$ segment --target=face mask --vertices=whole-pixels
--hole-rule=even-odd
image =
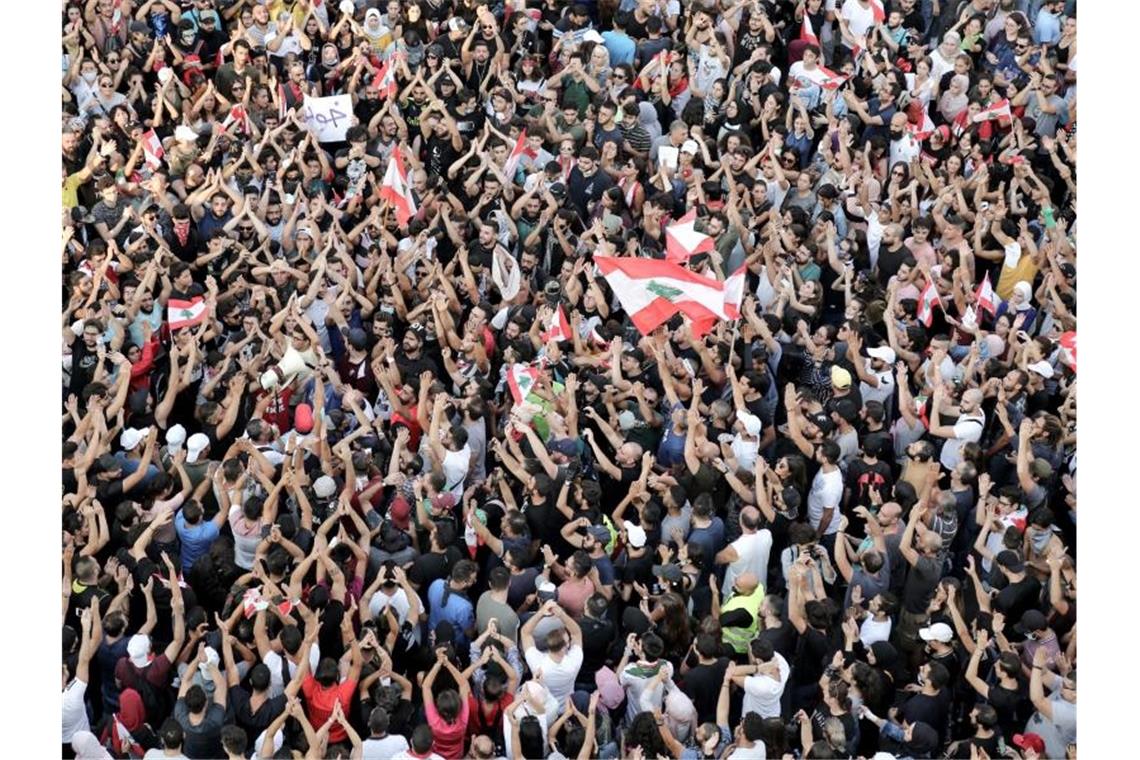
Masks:
[[[1049,543],[1052,536],[1052,532],[1048,530],[1042,530],[1032,534],[1031,539],[1031,543],[1033,548],[1036,553],[1040,553],[1044,552]]]
[[[904,136],[904,132],[901,130],[890,130],[890,136],[892,140],[899,140]]]
[[[94,84],[98,77],[98,72],[96,71],[94,72],[86,72],[82,74],[83,80],[90,85],[90,84]]]

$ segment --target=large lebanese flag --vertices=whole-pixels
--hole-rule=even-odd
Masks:
[[[1074,373],[1077,371],[1077,334],[1074,330],[1062,334],[1059,341],[1061,347],[1060,356],[1061,361],[1072,369]]]
[[[181,300],[172,298],[168,300],[167,316],[168,326],[171,331],[200,324],[205,320],[207,313],[206,303],[202,296],[196,296],[188,300]]]
[[[881,0],[869,0],[875,23],[878,24],[884,23],[886,19],[886,14]]]
[[[802,69],[802,75],[815,84],[823,89],[832,90],[837,89],[846,81],[847,77],[839,74],[821,65],[817,65],[815,69],[809,70],[806,67]]]
[[[1011,123],[1012,119],[1011,105],[1009,99],[1002,99],[987,108],[981,110],[972,118],[972,122],[976,123],[991,120],[996,120],[1007,125]]]
[[[695,230],[696,210],[695,207],[673,224],[665,228],[667,246],[666,255],[667,260],[673,262],[684,263],[695,254],[713,250],[714,242],[711,237]]]
[[[724,309],[726,316],[730,319],[739,319],[741,315],[740,309],[743,301],[746,282],[747,267],[743,265],[724,281]]]
[[[391,98],[397,94],[398,90],[398,83],[396,79],[396,67],[393,61],[389,60],[382,64],[377,74],[377,90],[382,97]]]
[[[382,199],[387,199],[394,208],[399,225],[406,226],[409,219],[416,214],[417,208],[414,197],[408,182],[408,176],[403,164],[399,148],[395,148],[392,152],[384,177],[381,184],[380,195]]]
[[[729,319],[725,309],[725,283],[692,272],[673,262],[643,258],[625,257],[595,256],[594,260],[632,322],[643,335],[647,335],[678,312],[685,314],[696,325],[710,325],[718,319]]]
[[[517,363],[510,366],[507,371],[507,379],[508,387],[516,404],[522,404],[539,378],[539,370],[531,365]]]

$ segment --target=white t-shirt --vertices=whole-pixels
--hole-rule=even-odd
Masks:
[[[269,668],[271,680],[268,692],[271,698],[283,694],[287,682],[283,681],[281,660],[282,655],[276,652],[270,652],[263,657],[262,662]],[[315,672],[320,662],[320,656],[319,645],[314,642],[310,650],[310,666],[311,672]],[[290,679],[295,676],[298,666],[289,660],[287,664]]]
[[[837,468],[831,472],[826,472],[821,469],[814,478],[808,497],[808,519],[813,528],[818,530],[825,509],[832,508],[834,513],[824,534],[829,535],[838,531],[843,488],[843,476],[841,471]]]
[[[883,404],[886,408],[890,409],[890,401],[894,394],[894,377],[892,369],[888,367],[880,372],[872,370],[870,364],[870,360],[865,361],[867,373],[874,375],[878,381],[878,387],[874,387],[860,380],[860,393],[865,405],[867,401],[877,401]]]
[[[881,641],[889,641],[892,625],[890,618],[881,622],[874,620],[872,616],[868,616],[863,622],[860,627],[860,639],[864,645],[869,648],[874,643]]]
[[[762,529],[754,533],[742,535],[730,544],[736,551],[738,558],[727,566],[721,592],[725,598],[732,592],[733,584],[737,578],[747,572],[753,572],[763,586],[767,587],[767,570],[770,552],[773,541],[771,532],[767,529]]]
[[[786,660],[779,653],[775,653],[774,657],[779,669],[779,678],[775,679],[768,675],[754,675],[745,677],[742,715],[751,712],[755,712],[763,718],[772,718],[781,716],[781,708],[780,701],[790,673],[790,667]]]
[[[911,132],[906,131],[901,139],[891,141],[889,147],[890,156],[889,160],[892,167],[896,164],[901,162],[909,164],[911,160],[917,157],[921,151],[921,145]]]
[[[75,733],[82,731],[91,731],[84,701],[87,683],[77,679],[71,682],[63,692],[62,727],[62,744],[70,744]]]
[[[470,466],[471,458],[470,446],[464,445],[463,449],[456,451],[447,451],[441,466],[446,479],[445,490],[449,491],[458,497],[462,496],[466,477]]]
[[[406,592],[403,588],[397,587],[396,592],[390,596],[380,590],[372,596],[369,606],[372,616],[375,618],[381,615],[382,611],[388,607],[392,608],[398,621],[401,625],[406,621],[411,608],[410,601]],[[424,608],[421,600],[420,609]]]
[[[865,9],[857,0],[845,0],[840,15],[847,23],[851,34],[856,38],[864,37],[875,24],[874,14],[870,2]]]
[[[409,745],[407,739],[401,735],[388,735],[381,739],[367,738],[362,743],[362,757],[366,760],[387,760],[397,754],[408,749]]]
[[[970,442],[976,442],[980,440],[985,422],[984,414],[976,415],[962,415],[953,426],[954,438],[946,440],[941,451],[940,462],[947,470],[954,470],[960,459],[960,451],[963,445]]]
[[[560,662],[555,662],[550,655],[533,647],[526,650],[524,659],[533,674],[541,670],[543,683],[560,706],[574,690],[574,683],[583,662],[583,649],[572,642]]]

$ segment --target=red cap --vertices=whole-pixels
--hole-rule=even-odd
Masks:
[[[1028,733],[1024,734],[1015,734],[1012,740],[1013,744],[1019,748],[1024,749],[1030,749],[1039,755],[1045,751],[1045,744],[1041,736],[1035,733]]]
[[[452,510],[457,502],[455,495],[449,492],[443,492],[432,497],[432,507],[438,511]]]
[[[398,496],[393,499],[388,511],[388,515],[394,525],[402,530],[406,530],[410,525],[411,506],[403,496]]]
[[[302,403],[297,406],[294,415],[294,426],[297,432],[304,434],[311,432],[314,423],[312,411],[311,407],[307,404]]]
[[[950,128],[946,125],[940,125],[935,131],[935,133],[940,135],[940,136],[944,141],[948,141],[950,138]]]

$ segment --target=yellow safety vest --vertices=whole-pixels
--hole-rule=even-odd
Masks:
[[[759,629],[759,612],[764,596],[764,587],[759,585],[750,595],[735,595],[720,608],[722,616],[734,610],[741,609],[745,610],[751,614],[752,621],[749,627],[723,627],[722,632],[724,641],[739,654],[746,654],[750,643],[757,634]]]

